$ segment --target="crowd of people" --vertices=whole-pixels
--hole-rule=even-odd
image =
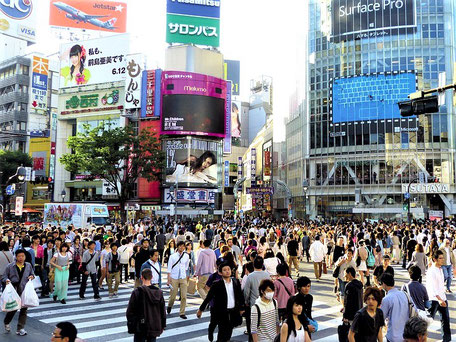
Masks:
[[[456,228],[451,221],[432,222],[426,221],[407,224],[395,222],[361,222],[273,221],[268,219],[252,218],[236,221],[228,218],[213,222],[177,222],[159,219],[130,225],[114,225],[110,231],[101,226],[86,230],[75,227],[24,227],[17,225],[0,229],[0,277],[3,289],[10,282],[20,296],[28,280],[39,275],[41,281],[40,296],[53,298],[57,305],[66,305],[68,284],[79,284],[79,299],[84,300],[89,277],[95,300],[115,298],[120,284],[130,282],[135,284],[126,312],[129,333],[134,334],[134,341],[155,341],[166,328],[166,318],[172,311],[175,300],[180,302],[179,317],[187,320],[187,294],[198,293],[203,301],[196,314],[199,319],[209,306],[210,318],[207,339],[213,342],[215,329],[218,328],[217,341],[230,341],[234,328],[246,323],[245,333],[251,341],[310,341],[319,326],[313,315],[312,282],[334,280],[334,291],[341,306],[341,322],[338,331],[340,341],[383,341],[384,331],[389,342],[426,341],[428,324],[439,314],[443,342],[451,341],[450,318],[447,296],[452,290],[452,277],[456,270]],[[392,264],[398,264],[409,271],[410,282],[398,286]],[[21,308],[16,333],[22,336],[27,334],[25,327],[28,308]],[[8,312],[4,317],[5,331],[11,331],[10,324],[16,312]],[[313,267],[314,277],[303,276],[303,271]],[[162,290],[169,286],[170,294],[166,303]]]

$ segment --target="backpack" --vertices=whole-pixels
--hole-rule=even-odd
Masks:
[[[259,328],[261,317],[261,311],[258,305],[257,304],[253,305],[256,307],[258,319],[257,320],[257,328]],[[277,304],[275,300],[273,298],[273,301],[274,305],[276,311],[277,309]],[[280,342],[280,339],[279,340]]]
[[[375,265],[375,258],[372,252],[372,248],[370,248],[372,247],[368,248],[368,257],[366,263],[368,267],[374,267]]]

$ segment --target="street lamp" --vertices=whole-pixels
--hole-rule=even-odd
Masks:
[[[63,189],[61,193],[62,201],[63,203],[65,201],[66,193],[65,189]]]
[[[307,196],[308,186],[308,181],[309,180],[305,179],[303,181],[302,187],[303,185],[304,201],[304,218],[306,221],[307,217]]]

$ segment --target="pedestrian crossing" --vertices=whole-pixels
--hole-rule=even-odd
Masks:
[[[71,321],[78,328],[78,337],[87,342],[106,342],[110,341],[123,342],[133,342],[133,336],[128,334],[125,314],[129,299],[134,286],[132,282],[125,284],[121,284],[118,291],[118,297],[109,298],[107,290],[99,292],[103,300],[99,301],[93,299],[92,287],[88,284],[85,300],[79,300],[79,284],[69,285],[68,294],[65,306],[58,302],[53,302],[52,298],[40,299],[40,306],[36,308],[29,308],[28,316],[41,322],[52,326],[62,321]],[[177,296],[172,313],[167,316],[167,327],[157,341],[186,341],[190,342],[207,341],[207,330],[210,319],[209,311],[204,312],[201,319],[196,318],[196,313],[202,301],[198,294],[194,295],[187,295],[187,303],[186,314],[188,319],[184,320],[179,317],[179,296]],[[314,283],[316,288],[311,291],[314,296],[314,300],[312,313],[319,326],[319,330],[312,334],[312,341],[338,341],[337,328],[342,322],[341,305],[334,305],[335,294],[330,290],[333,286],[331,277],[325,275],[320,283]],[[437,314],[436,319],[429,328],[429,336],[431,341],[440,339],[440,318]],[[248,341],[248,337],[243,333],[246,329],[244,324],[234,329],[232,340],[237,342]],[[408,279],[408,272],[398,265],[394,265],[398,287]],[[452,331],[456,331],[456,323],[454,312],[450,309],[451,323]],[[170,289],[164,285],[163,290],[166,303],[168,302]],[[450,308],[456,304],[454,296],[449,295]],[[166,285],[166,273],[163,281]]]

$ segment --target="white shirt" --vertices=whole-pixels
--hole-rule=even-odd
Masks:
[[[428,295],[430,300],[438,301],[437,296],[439,296],[442,300],[446,300],[444,277],[443,270],[433,265],[428,269],[426,276],[427,278],[426,283],[426,287]]]
[[[446,264],[444,265],[451,265],[451,259],[450,248],[446,247],[445,246],[446,258]]]
[[[224,280],[228,300],[227,301],[227,309],[233,309],[235,306],[235,302],[233,285],[233,281],[231,280],[229,283]]]
[[[160,274],[156,271],[160,272],[160,266],[158,260],[157,262],[153,262],[153,261],[149,259],[148,261],[151,266],[153,266],[151,269],[152,275],[151,284],[159,284]],[[176,267],[177,269],[177,264]]]
[[[309,253],[313,262],[322,262],[324,259],[327,252],[327,248],[318,240],[312,243],[310,247]]]
[[[172,266],[180,259],[181,255],[177,252],[175,252],[169,257],[168,264],[168,272],[171,279],[185,279],[186,277],[186,270],[188,269],[189,265],[189,256],[187,253],[183,252],[184,254],[179,262],[173,268]]]

